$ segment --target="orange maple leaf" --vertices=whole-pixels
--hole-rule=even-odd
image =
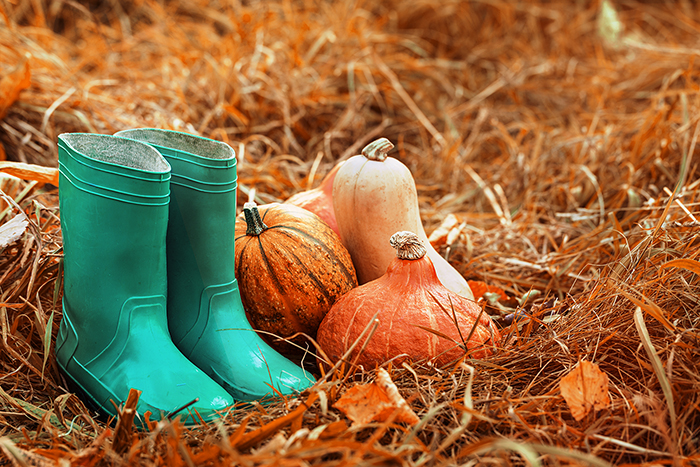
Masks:
[[[608,378],[607,374],[600,370],[597,364],[586,361],[581,361],[578,365],[560,380],[559,385],[560,391],[566,402],[574,418],[578,421],[582,420],[591,410],[597,411],[609,407],[610,401],[608,390]]]
[[[411,425],[417,424],[420,420],[412,409],[399,393],[397,389],[386,370],[379,368],[375,382],[356,386],[349,389],[343,395],[333,406],[342,412],[353,422],[353,426],[362,425],[368,423],[386,421],[393,413],[398,411],[395,421],[407,423]]]

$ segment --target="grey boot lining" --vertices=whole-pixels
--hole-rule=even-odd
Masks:
[[[160,153],[152,147],[138,141],[130,139],[98,134],[78,133],[59,134],[60,139],[77,152],[89,158],[141,170],[156,172],[170,172],[170,165]]]
[[[233,150],[228,144],[176,131],[144,128],[145,129],[133,129],[121,131],[116,135],[124,137],[131,138],[158,146],[186,152],[205,158],[222,160],[234,158],[235,154]]]

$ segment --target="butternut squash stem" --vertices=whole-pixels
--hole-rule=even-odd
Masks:
[[[264,231],[268,229],[268,226],[263,222],[261,218],[256,204],[252,202],[248,202],[244,204],[243,211],[245,218],[247,226],[246,235],[251,236],[258,236]]]
[[[392,247],[396,249],[398,258],[404,260],[417,260],[423,258],[427,252],[427,250],[418,236],[412,232],[406,231],[401,231],[392,235],[389,242]]]
[[[367,159],[375,161],[384,161],[387,157],[389,151],[395,147],[387,138],[381,138],[374,141],[363,148],[362,153]]]

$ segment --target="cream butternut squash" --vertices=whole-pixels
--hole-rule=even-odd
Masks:
[[[414,231],[425,245],[438,277],[445,287],[466,298],[473,299],[473,295],[465,278],[431,247],[422,225],[415,182],[408,168],[398,160],[387,156],[393,145],[387,138],[381,138],[365,146],[361,154],[349,158],[338,170],[333,185],[333,204],[340,237],[350,254],[356,270],[359,284],[369,282],[382,276],[395,256],[395,251],[388,243],[376,240],[390,237],[397,231]]]

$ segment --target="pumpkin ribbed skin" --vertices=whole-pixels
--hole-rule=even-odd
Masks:
[[[336,300],[358,284],[350,256],[338,237],[327,224],[314,214],[297,206],[275,203],[256,207],[266,227],[259,235],[246,234],[248,227],[245,217],[239,216],[235,231],[235,275],[238,282],[243,304],[250,322],[255,329],[286,337],[302,332],[314,337],[321,321]],[[268,342],[280,351],[288,351],[289,347],[263,335]]]
[[[342,161],[334,166],[332,170],[325,176],[321,183],[317,188],[297,193],[285,201],[286,204],[290,204],[298,206],[308,210],[319,216],[325,222],[329,225],[336,234],[340,235],[333,205],[332,195],[334,179],[342,163]]]
[[[406,359],[413,361],[431,360],[440,367],[465,356],[464,344],[481,310],[475,303],[447,289],[440,283],[431,260],[426,256],[416,260],[394,259],[382,277],[353,289],[335,303],[319,327],[317,335],[317,342],[332,361],[337,362],[353,344],[377,313],[378,327],[357,362],[368,370],[402,354],[407,356],[399,358],[397,363]],[[500,338],[500,334],[487,314],[482,313],[474,331],[466,346],[472,358],[481,358],[490,354],[491,350],[481,344],[495,344]],[[364,342],[364,337],[348,359],[353,362]],[[425,329],[434,330],[451,339],[447,339]]]

